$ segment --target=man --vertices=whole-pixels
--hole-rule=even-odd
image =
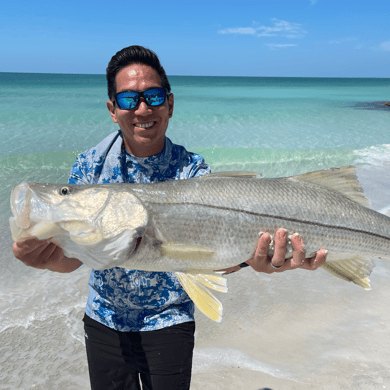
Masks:
[[[194,344],[194,305],[182,288],[174,274],[128,270],[118,267],[101,271],[92,270],[89,282],[89,296],[84,321],[91,386],[93,390],[126,389],[140,389],[140,381],[144,389],[189,389],[191,376],[192,356]],[[89,184],[127,182],[154,182],[185,179],[206,174],[211,172],[201,156],[186,151],[183,147],[173,144],[165,135],[174,107],[174,98],[166,74],[154,52],[139,46],[131,46],[118,52],[110,61],[107,70],[108,96],[107,107],[113,121],[119,125],[120,130],[110,135],[95,147],[79,155],[72,169],[69,180],[70,184]],[[325,262],[326,250],[321,250],[314,258],[306,259],[302,239],[294,235],[291,240],[294,250],[292,258],[285,260],[286,246],[286,231],[280,228],[275,234],[275,253],[272,259],[268,258],[268,249],[271,238],[267,232],[260,237],[254,256],[245,263],[224,271],[233,272],[248,264],[257,271],[269,273],[298,268],[313,270]],[[61,248],[51,242],[30,239],[13,244],[14,255],[27,265],[58,272],[72,272],[82,264],[79,260],[66,258]]]

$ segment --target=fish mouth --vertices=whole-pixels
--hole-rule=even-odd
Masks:
[[[31,226],[31,221],[29,216],[30,210],[30,203],[32,192],[27,182],[23,182],[12,189],[10,203],[12,213],[14,216],[14,220],[17,226],[23,229],[27,229]]]
[[[41,211],[46,208],[29,184],[35,184],[24,182],[12,189],[10,201],[11,209],[13,216],[9,220],[13,241],[19,241],[24,238],[35,237],[39,239],[46,239],[62,233],[62,228],[55,223],[47,222],[44,218],[40,219],[31,215],[31,208],[39,206]]]

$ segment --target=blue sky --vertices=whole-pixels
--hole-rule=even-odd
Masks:
[[[390,6],[387,1],[337,0],[294,0],[254,1],[238,0],[186,2],[182,0],[156,1],[60,1],[23,0],[14,3],[10,1],[0,7],[0,72],[88,73],[103,74],[112,55],[123,47],[135,44],[147,46],[157,53],[168,75],[292,76],[303,77],[390,77]]]

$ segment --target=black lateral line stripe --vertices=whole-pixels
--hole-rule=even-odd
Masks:
[[[347,231],[364,234],[383,239],[390,240],[390,237],[383,236],[379,234],[371,232],[361,230],[347,227],[332,225],[328,225],[316,222],[301,220],[293,218],[277,216],[273,215],[259,213],[227,207],[203,204],[188,202],[178,203],[170,202],[169,205],[192,205],[204,207],[241,213],[245,213],[251,215],[261,217],[270,218],[292,222],[294,222],[327,228]],[[154,202],[150,202],[150,203],[158,204]]]

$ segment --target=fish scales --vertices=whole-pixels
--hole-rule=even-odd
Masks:
[[[390,249],[390,227],[389,218],[372,210],[365,208],[334,191],[311,183],[302,183],[284,179],[230,179],[225,178],[212,180],[208,179],[201,183],[202,190],[193,191],[193,184],[186,181],[177,182],[165,186],[158,184],[161,192],[153,191],[151,196],[146,187],[141,186],[134,190],[151,210],[156,225],[171,241],[176,237],[194,244],[200,241],[215,246],[226,241],[227,237],[234,237],[232,244],[240,242],[243,246],[252,248],[256,244],[260,230],[273,232],[278,226],[287,229],[289,233],[298,232],[305,238],[307,252],[315,252],[321,247],[339,253],[355,253],[358,247],[361,254],[379,255],[384,256],[388,254]],[[243,260],[242,255],[236,260]]]

